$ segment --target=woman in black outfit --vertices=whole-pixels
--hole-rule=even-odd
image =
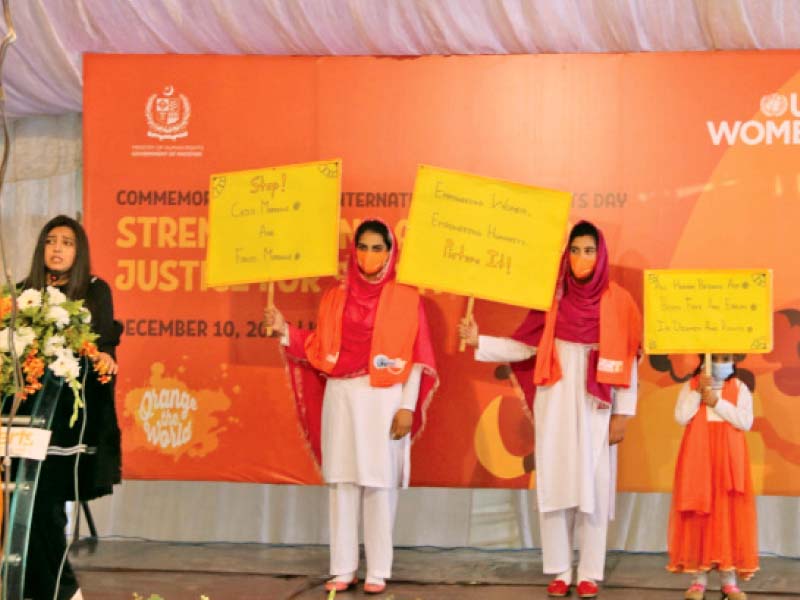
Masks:
[[[74,427],[69,425],[74,399],[73,391],[64,384],[54,415],[51,440],[47,458],[42,465],[34,506],[28,550],[24,597],[36,600],[52,600],[62,559],[66,548],[65,528],[67,521],[64,502],[71,500],[87,501],[111,493],[113,485],[121,481],[121,439],[114,406],[114,377],[107,384],[98,381],[98,372],[114,376],[117,372],[115,352],[123,328],[114,318],[111,290],[105,281],[91,274],[88,240],[83,227],[72,218],[61,215],[49,221],[40,233],[34,253],[29,274],[21,287],[43,290],[48,286],[55,286],[71,300],[83,299],[91,314],[91,328],[100,337],[95,341],[99,351],[93,368],[86,372],[87,361],[83,360],[79,380],[84,384],[86,409],[81,409]],[[61,600],[80,600],[82,595],[70,564],[66,559],[56,599]],[[78,459],[78,488],[76,497],[74,469]],[[82,441],[79,436],[85,418],[85,428]]]

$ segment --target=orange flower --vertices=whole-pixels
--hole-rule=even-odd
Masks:
[[[31,395],[38,391],[42,386],[41,382],[36,382],[25,386],[24,389],[24,397]]]
[[[95,358],[98,354],[98,350],[96,345],[92,342],[88,341],[84,341],[81,346],[79,352],[82,356],[86,356],[90,358]]]
[[[80,349],[80,354],[88,357],[91,359],[96,359],[99,355],[99,350],[94,342],[84,341]],[[107,368],[98,362],[94,362],[93,367],[98,374],[98,381],[103,384],[107,383],[112,379],[107,373]]]
[[[10,296],[3,296],[0,300],[0,319],[4,318],[8,314],[11,312],[12,306],[12,300]]]
[[[44,373],[45,365],[44,360],[37,356],[38,351],[35,345],[28,353],[22,365],[22,370],[25,376],[26,385],[24,387],[24,396],[30,395],[41,389],[42,385],[40,379]]]

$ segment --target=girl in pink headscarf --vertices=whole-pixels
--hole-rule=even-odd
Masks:
[[[331,573],[334,577],[326,583],[326,590],[344,591],[357,582],[359,517],[363,507],[364,538],[367,561],[366,593],[381,593],[386,587],[385,580],[391,576],[393,527],[398,487],[407,487],[410,473],[410,444],[423,427],[426,410],[438,382],[431,340],[424,309],[417,290],[395,282],[397,247],[385,222],[369,219],[357,228],[345,279],[325,292],[321,301],[315,331],[301,330],[286,323],[278,309],[266,309],[265,322],[282,338],[301,425],[315,459],[329,488]]]
[[[556,575],[548,587],[549,596],[568,596],[573,579],[572,564],[573,539],[578,541],[580,554],[577,572],[579,597],[592,598],[598,594],[597,582],[603,578],[608,520],[613,517],[616,480],[616,444],[623,439],[627,419],[635,413],[637,381],[636,359],[641,337],[641,315],[629,293],[609,280],[609,260],[603,234],[592,224],[582,220],[572,230],[562,260],[553,306],[549,312],[531,311],[510,339],[479,335],[476,322],[465,320],[458,326],[461,338],[476,347],[475,360],[511,363],[534,414],[537,486],[544,572]]]

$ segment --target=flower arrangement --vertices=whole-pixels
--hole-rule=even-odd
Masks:
[[[70,300],[56,287],[48,286],[46,290],[26,289],[16,297],[17,308],[14,326],[13,344],[15,352],[21,363],[21,369],[24,380],[22,390],[15,389],[14,366],[11,356],[10,336],[13,302],[11,295],[5,289],[0,296],[0,357],[2,361],[0,368],[0,391],[3,396],[17,393],[24,398],[36,393],[42,386],[41,380],[48,367],[57,377],[62,377],[73,391],[75,400],[70,425],[74,424],[83,403],[80,392],[80,356],[92,359],[97,356],[98,350],[94,342],[98,336],[91,329],[91,314],[81,300]],[[104,384],[110,379],[106,373],[99,373],[98,379]]]

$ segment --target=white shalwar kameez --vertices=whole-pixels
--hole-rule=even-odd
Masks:
[[[552,386],[538,386],[534,403],[535,448],[537,493],[543,552],[543,571],[549,574],[563,574],[571,568],[573,544],[579,548],[578,580],[603,580],[608,520],[613,519],[616,484],[617,447],[608,445],[610,414],[635,415],[637,399],[637,371],[634,361],[629,388],[612,388],[612,406],[610,410],[599,408],[597,400],[587,392],[586,380],[589,353],[597,345],[568,342],[556,338],[555,343],[563,377]],[[535,348],[509,338],[479,336],[479,343],[475,353],[476,360],[487,362],[518,362],[535,355]]]
[[[410,475],[410,434],[397,441],[390,438],[391,423],[398,409],[415,410],[421,382],[422,366],[414,364],[406,382],[383,388],[370,386],[368,375],[354,378],[328,378],[323,399],[321,442],[323,478],[329,486],[330,569],[333,576],[354,574],[358,567],[358,544],[359,516],[363,514],[364,543],[369,578],[390,579],[393,556],[392,533],[394,523],[398,487],[407,487]]]

